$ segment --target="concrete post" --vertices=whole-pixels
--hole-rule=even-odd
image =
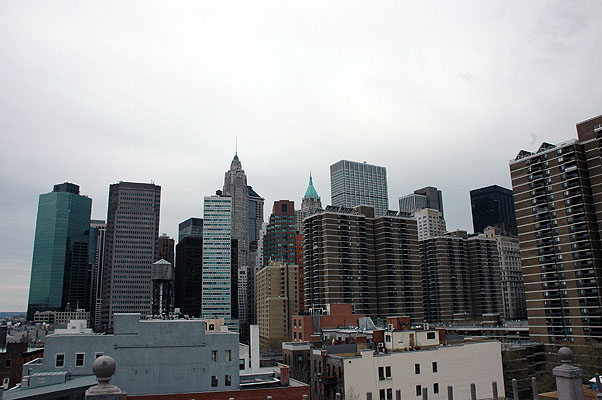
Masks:
[[[573,357],[573,353],[572,350],[566,347],[562,347],[558,353],[561,360],[561,365],[553,369],[553,375],[555,376],[558,395],[558,399],[569,400],[584,400],[584,392],[582,382],[583,371],[580,368],[570,365]]]
[[[498,390],[497,383],[498,382],[494,381],[492,383],[492,390],[493,398],[494,400],[498,400]]]
[[[520,400],[519,397],[518,383],[516,379],[512,379],[513,396],[513,400]]]
[[[452,386],[448,386],[447,390],[448,392],[448,400],[453,400],[453,388]]]
[[[477,400],[476,389],[476,385],[473,383],[472,382],[470,387],[471,391],[471,400]]]
[[[537,386],[536,377],[532,377],[531,379],[532,389],[533,400],[537,400],[539,399],[538,395],[538,391]]]
[[[424,400],[428,400],[428,389],[426,388],[422,388],[422,399]]]
[[[101,356],[95,360],[92,366],[93,371],[97,378],[98,385],[93,386],[86,390],[85,395],[85,400],[123,400],[125,393],[115,386],[110,384],[110,381],[116,369],[115,361],[109,356]]]

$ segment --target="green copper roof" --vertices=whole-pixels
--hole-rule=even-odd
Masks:
[[[309,198],[320,199],[320,198],[316,190],[313,185],[313,182],[311,172],[310,175],[309,184],[304,196],[304,199]]]

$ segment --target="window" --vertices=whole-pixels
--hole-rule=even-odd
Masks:
[[[6,368],[10,368],[11,364],[11,360],[10,359],[6,359],[8,360],[5,360],[5,366]]]
[[[295,319],[293,319],[293,325],[296,329],[297,325],[297,320]]]
[[[387,400],[393,400],[393,395],[392,388],[388,388],[387,391]]]
[[[99,352],[95,353],[95,359],[96,359],[104,355],[102,352]]]
[[[422,394],[422,390],[421,385],[416,385],[416,396],[421,396]]]
[[[243,359],[239,359],[239,370],[244,370],[245,368],[245,360]]]
[[[64,367],[65,355],[64,353],[60,353],[55,355],[55,367],[60,368],[60,367]]]
[[[298,324],[299,328],[301,328],[302,324],[302,319],[299,319]]]
[[[294,332],[293,335],[293,337],[296,341],[297,337],[297,332]]]
[[[391,379],[391,366],[386,366],[386,378]]]
[[[415,364],[415,374],[420,374],[420,364],[418,363],[419,364]]]
[[[388,335],[385,337],[385,341],[387,342],[391,342],[391,337],[392,336]]]
[[[217,360],[217,355],[218,351],[216,350],[212,350],[211,357],[212,355],[212,361],[216,362]]]
[[[218,380],[217,376],[212,376],[211,379],[211,387],[217,387],[218,385]]]
[[[379,380],[383,380],[385,379],[384,372],[384,368],[382,367],[378,367],[378,370]]]
[[[438,371],[438,366],[437,362],[432,362],[432,367],[433,373],[439,372]]]
[[[385,389],[380,389],[379,392],[379,399],[382,400],[386,400],[385,395]]]
[[[10,381],[10,377],[9,379],[8,377],[3,379],[3,384],[2,384],[4,389],[8,389],[9,387]]]
[[[231,352],[231,350],[227,350],[225,351],[226,355],[226,361],[232,361]]]
[[[299,332],[299,340],[303,340],[302,333],[303,332]]]
[[[232,384],[232,376],[230,375],[225,375],[225,386],[231,386]]]
[[[76,353],[76,357],[75,364],[76,367],[84,367],[85,353]]]
[[[439,387],[438,383],[434,383],[433,386],[433,392],[434,394],[438,394],[439,392]]]
[[[435,332],[427,332],[427,339],[431,340],[436,338],[435,336]]]

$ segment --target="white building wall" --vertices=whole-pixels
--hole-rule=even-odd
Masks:
[[[375,355],[373,351],[362,351],[360,357],[344,358],[344,387],[346,399],[364,399],[367,392],[372,392],[372,399],[379,400],[381,388],[386,392],[390,388],[394,397],[396,390],[401,390],[402,399],[420,399],[423,395],[417,395],[416,386],[420,384],[420,388],[428,388],[429,399],[447,399],[447,387],[452,385],[455,399],[470,399],[470,383],[476,383],[478,399],[492,398],[492,382],[497,382],[499,397],[505,397],[500,342],[483,342],[454,346],[439,347],[429,350],[395,352],[384,355]],[[387,366],[391,367],[391,378],[379,379],[379,366],[386,370]],[[420,374],[415,373],[416,364],[420,365]],[[434,393],[434,384],[438,384],[438,393]],[[436,365],[436,372],[432,371],[434,361]]]
[[[441,213],[437,210],[424,208],[426,209],[414,210],[413,215],[417,221],[418,240],[424,240],[443,235],[446,233],[446,225],[445,220],[441,217]]]

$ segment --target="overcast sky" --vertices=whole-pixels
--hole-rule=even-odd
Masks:
[[[26,310],[38,196],[52,190],[53,184],[68,181],[80,185],[82,193],[93,199],[92,218],[105,220],[109,184],[124,180],[156,183],[162,186],[161,231],[177,237],[177,223],[192,216],[202,217],[203,198],[221,187],[238,139],[238,153],[251,186],[266,199],[265,215],[269,216],[274,199],[292,199],[298,204],[306,188],[310,169],[324,206],[330,202],[329,165],[343,158],[387,167],[390,209],[398,209],[397,198],[429,184],[442,189],[448,229],[472,229],[468,190],[493,184],[510,187],[508,162],[520,149],[535,150],[542,141],[557,142],[576,137],[575,123],[602,113],[602,4],[599,0],[511,1],[279,1],[19,1],[1,0],[0,5],[0,187],[0,311]]]

